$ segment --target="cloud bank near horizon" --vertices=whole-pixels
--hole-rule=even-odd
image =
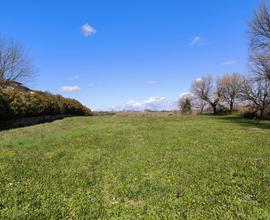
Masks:
[[[165,97],[152,96],[143,101],[139,102],[141,101],[130,100],[127,102],[125,104],[122,109],[122,110],[131,111],[143,111],[147,109],[148,110],[158,111],[167,110],[176,110],[177,108],[177,100],[171,100]]]

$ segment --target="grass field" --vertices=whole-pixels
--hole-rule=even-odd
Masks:
[[[58,219],[62,218],[85,219],[217,219],[270,219],[270,123],[245,120],[234,117],[188,116],[179,117],[147,116],[111,116],[109,117],[75,117],[40,125],[0,132],[0,218],[29,219]]]

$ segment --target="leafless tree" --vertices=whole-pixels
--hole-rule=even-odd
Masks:
[[[263,118],[266,111],[267,110],[269,110],[270,104],[270,83],[268,79],[255,80],[251,78],[249,79],[246,78],[242,83],[241,90],[241,95],[242,101],[245,101],[249,103],[249,105],[255,112],[259,112],[259,114],[260,118]]]
[[[21,82],[31,78],[33,75],[33,68],[29,58],[26,55],[22,47],[16,42],[0,36],[0,87],[4,87],[4,86],[8,85],[9,82],[13,81],[17,81]]]
[[[214,115],[215,114],[217,114],[217,107],[219,103],[221,95],[220,90],[219,92],[218,87],[214,86],[213,80],[212,77],[208,76],[209,77],[203,77],[195,80],[192,85],[192,92],[195,96],[196,97],[206,102],[212,107]]]
[[[256,80],[260,80],[263,78],[270,80],[270,13],[269,9],[264,2],[261,2],[259,9],[255,13],[254,17],[250,24],[249,30],[250,42],[250,68],[253,75]]]
[[[192,103],[193,109],[197,111],[199,114],[203,114],[204,110],[207,105],[207,104],[208,103],[203,100],[197,97],[193,97],[192,99]]]
[[[221,96],[221,100],[228,104],[229,106],[230,111],[233,111],[235,102],[236,102],[237,98],[239,98],[240,93],[240,89],[243,79],[243,78],[240,74],[234,73],[232,74],[226,74],[222,76],[222,77],[218,79],[218,89],[220,92]]]
[[[261,50],[265,51],[266,50],[270,51],[270,17],[269,10],[265,3],[262,1],[260,5],[258,10],[256,11],[253,19],[250,24],[250,32],[249,30],[250,38],[250,46],[252,50]]]
[[[269,80],[270,80],[270,53],[268,54],[265,52],[264,54],[263,52],[259,53],[254,52],[252,53],[251,53],[249,61],[250,61],[250,69],[252,73],[254,76],[253,78],[256,80],[260,80],[263,78]]]
[[[266,113],[269,114],[270,100],[270,13],[269,9],[263,1],[259,8],[255,13],[254,17],[250,25],[250,57],[249,61],[251,73],[250,77],[245,79],[241,87],[241,95],[243,100],[249,102],[251,106],[257,114],[257,111],[262,119]]]

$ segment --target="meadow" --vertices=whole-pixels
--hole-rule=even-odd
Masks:
[[[150,219],[270,219],[270,122],[242,119],[236,116],[204,116],[122,115],[112,116],[80,117],[67,118],[50,123],[15,129],[0,132],[0,219]]]

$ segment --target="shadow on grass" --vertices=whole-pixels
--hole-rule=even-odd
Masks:
[[[225,122],[232,123],[236,123],[244,127],[249,128],[266,129],[270,129],[270,121],[265,120],[249,119],[244,118],[240,115],[228,115],[226,116],[217,116],[216,118]]]
[[[66,117],[70,117],[66,115],[49,115],[47,116],[43,116],[27,118],[16,119],[14,120],[0,121],[0,131],[3,130],[7,130],[16,128],[29,126],[39,124],[45,123],[52,122],[56,120],[60,120],[65,118]]]

